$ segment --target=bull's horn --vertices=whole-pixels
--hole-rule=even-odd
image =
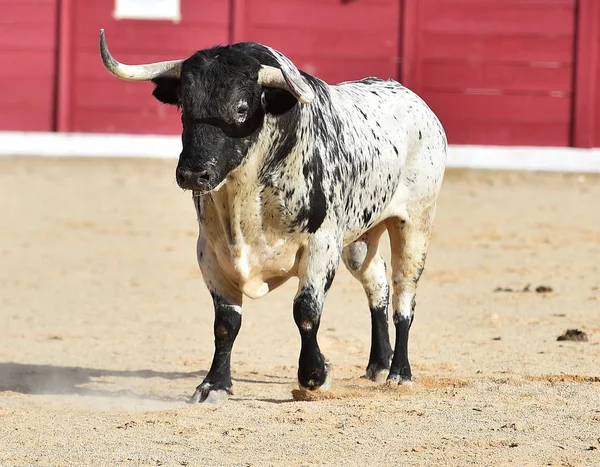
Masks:
[[[299,72],[294,68],[299,79],[293,79],[280,69],[272,66],[262,65],[259,71],[258,79],[258,83],[263,86],[283,89],[289,92],[297,98],[300,103],[307,103],[314,99],[314,94],[310,87],[303,80]]]
[[[128,65],[120,63],[112,57],[106,43],[104,30],[100,29],[100,51],[103,63],[105,67],[110,73],[119,78],[130,81],[148,81],[157,78],[180,78],[183,60],[176,60],[136,65]]]

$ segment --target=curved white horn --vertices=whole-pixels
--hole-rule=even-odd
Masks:
[[[280,88],[289,92],[297,98],[302,103],[307,103],[313,100],[315,96],[313,90],[293,63],[284,55],[280,52],[269,47],[265,46],[274,56],[282,69],[265,65],[263,64],[259,72],[258,83],[264,86]]]
[[[315,96],[309,88],[309,93],[299,90],[297,86],[294,86],[292,82],[286,78],[281,69],[265,65],[262,65],[259,71],[258,79],[258,83],[263,86],[283,89],[289,92],[297,98],[302,103],[309,103]]]
[[[147,81],[161,77],[180,78],[183,60],[176,60],[159,62],[147,64],[131,65],[122,64],[113,58],[107,46],[105,38],[104,29],[100,29],[100,51],[103,63],[106,69],[115,76],[124,80],[133,81]]]

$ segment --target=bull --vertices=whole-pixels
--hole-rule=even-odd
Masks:
[[[230,359],[232,348],[242,323],[242,296],[259,299],[294,276],[300,281],[293,303],[293,315],[301,340],[297,376],[300,389],[309,391],[328,390],[331,382],[329,364],[321,353],[317,337],[325,299],[341,261],[364,287],[371,315],[371,348],[365,375],[372,380],[400,384],[413,381],[408,354],[409,332],[414,316],[417,285],[424,267],[446,163],[447,139],[439,119],[420,97],[394,80],[373,77],[331,85],[298,69],[285,55],[267,46],[250,41],[200,50],[186,59],[128,66],[113,59],[101,30],[99,47],[104,65],[111,74],[125,80],[154,82],[153,96],[161,102],[179,107],[182,121],[182,149],[176,169],[176,184],[192,193],[199,225],[196,255],[203,278],[214,303],[214,354],[210,370],[191,398],[191,402],[220,403],[232,393]],[[379,251],[380,238],[387,230],[391,247],[393,321],[395,328],[395,345],[392,351],[388,327],[389,286],[386,274],[386,264]]]

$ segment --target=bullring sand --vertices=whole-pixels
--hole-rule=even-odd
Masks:
[[[245,303],[242,329],[233,351],[234,396],[221,408],[187,405],[186,400],[207,370],[212,356],[212,305],[195,263],[195,215],[189,194],[181,193],[174,181],[174,160],[3,158],[0,167],[0,465],[86,466],[204,465],[600,465],[600,176],[448,171],[439,203],[435,231],[419,290],[410,346],[415,383],[412,387],[385,387],[361,379],[369,352],[369,315],[361,288],[342,267],[327,298],[320,334],[320,345],[333,366],[333,391],[327,396],[298,401],[292,398],[300,340],[290,311],[296,283],[291,281],[265,298]],[[568,329],[579,329],[587,334],[587,342],[556,341]]]

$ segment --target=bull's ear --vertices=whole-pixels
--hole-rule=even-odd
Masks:
[[[282,89],[274,88],[264,88],[261,98],[262,105],[266,113],[277,115],[280,115],[285,113],[292,109],[298,102],[297,98],[290,93]]]
[[[156,78],[151,81],[155,84],[155,88],[152,94],[158,100],[163,103],[173,105],[180,105],[179,95],[179,91],[181,80],[176,78]]]
[[[305,78],[292,61],[280,52],[267,46],[263,46],[270,52],[277,62],[280,67],[274,67],[263,64],[259,72],[258,83],[266,87],[271,87],[283,89],[287,91],[295,97],[300,103],[307,103],[313,100],[315,96],[312,88]]]

